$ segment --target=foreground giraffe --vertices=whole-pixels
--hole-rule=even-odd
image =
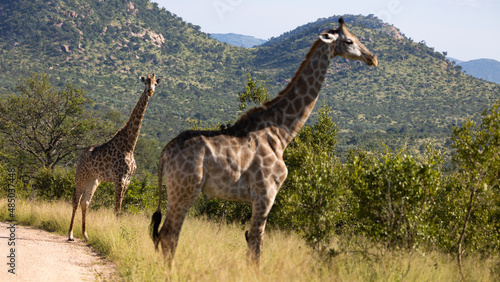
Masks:
[[[160,242],[166,260],[170,262],[174,256],[181,228],[187,212],[201,192],[205,193],[209,198],[216,197],[227,200],[244,202],[251,205],[252,211],[250,230],[245,233],[248,245],[247,257],[259,265],[264,232],[267,218],[280,187],[287,177],[287,169],[283,159],[283,152],[302,127],[313,109],[325,77],[330,60],[336,56],[363,61],[368,65],[378,66],[377,59],[359,41],[353,34],[349,33],[341,17],[339,28],[321,33],[287,87],[274,99],[248,111],[232,126],[220,131],[185,131],[170,142],[163,150],[160,157],[158,175],[160,201],[157,209],[152,218],[152,235],[156,248]],[[168,209],[166,219],[160,230],[161,214],[160,206],[163,175],[165,179],[168,199]]]
[[[73,229],[75,217],[79,204],[81,205],[82,215],[82,233],[85,240],[88,240],[86,229],[86,220],[87,210],[93,195],[100,182],[113,182],[115,191],[115,213],[118,214],[121,210],[121,204],[132,175],[136,169],[136,163],[134,157],[134,149],[138,138],[142,123],[149,99],[153,94],[155,90],[155,86],[160,83],[160,79],[156,79],[155,75],[151,76],[148,73],[147,78],[141,77],[141,81],[145,84],[145,88],[128,121],[123,128],[118,131],[110,141],[99,146],[92,146],[82,153],[78,161],[75,178],[76,187],[73,198],[73,211],[68,236],[68,241],[73,241]]]

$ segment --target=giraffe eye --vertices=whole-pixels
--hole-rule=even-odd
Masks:
[[[348,38],[345,42],[346,44],[351,45],[353,44],[353,41],[349,39]]]

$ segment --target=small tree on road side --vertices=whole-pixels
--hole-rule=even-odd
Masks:
[[[18,95],[11,95],[0,99],[0,133],[4,135],[5,140],[11,151],[10,156],[18,159],[22,156],[22,163],[41,166],[52,170],[56,165],[72,160],[78,150],[88,146],[93,143],[111,135],[111,125],[102,121],[95,112],[84,109],[92,103],[83,90],[70,84],[61,90],[57,89],[50,84],[49,77],[45,74],[33,73],[30,77],[19,82],[17,89]]]

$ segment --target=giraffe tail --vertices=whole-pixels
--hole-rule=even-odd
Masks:
[[[161,213],[161,205],[162,189],[162,185],[163,163],[160,157],[160,160],[158,168],[158,197],[159,197],[157,210],[155,212],[152,216],[152,219],[149,227],[150,231],[150,234],[155,246],[155,249],[158,250],[159,238],[159,231],[158,231],[162,216]]]
[[[158,251],[159,237],[159,231],[158,231],[160,223],[161,223],[161,217],[162,219],[161,211],[157,210],[152,216],[152,219],[150,225],[150,234],[154,243],[156,251],[157,249]]]

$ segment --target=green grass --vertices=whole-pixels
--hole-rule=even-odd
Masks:
[[[90,211],[88,222],[89,245],[115,263],[121,280],[128,281],[161,281],[167,279],[177,281],[401,281],[459,281],[460,277],[454,256],[435,252],[425,253],[421,252],[391,251],[365,243],[358,238],[339,239],[352,242],[357,239],[350,252],[344,252],[326,262],[320,262],[300,238],[292,234],[275,230],[266,230],[261,266],[259,271],[246,264],[246,246],[243,227],[226,225],[200,219],[187,218],[181,234],[173,268],[169,270],[165,265],[160,253],[154,251],[153,244],[147,231],[150,219],[150,214],[126,214],[116,219],[111,209],[100,209]],[[16,203],[16,217],[18,224],[32,226],[52,231],[66,236],[71,214],[71,205],[66,202],[56,201],[52,202],[26,201],[18,199]],[[469,281],[493,281],[498,280],[500,264],[498,258],[481,258],[477,256],[468,256],[465,260],[464,271]],[[7,203],[6,199],[0,199],[0,220],[8,220]],[[79,216],[76,220],[75,237],[81,237],[81,220]]]

